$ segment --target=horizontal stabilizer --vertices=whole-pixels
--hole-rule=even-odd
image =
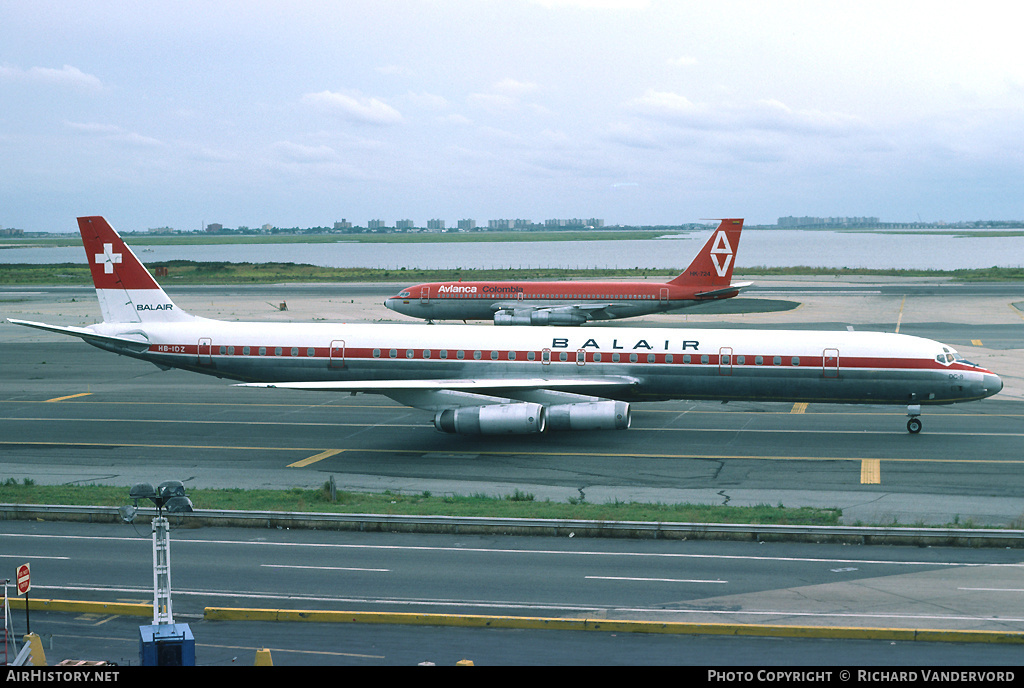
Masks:
[[[735,283],[725,287],[712,290],[694,293],[694,296],[698,298],[716,297],[725,294],[741,291],[753,285],[753,282],[744,282],[742,283]]]
[[[86,328],[67,326],[58,326],[35,322],[12,319],[7,319],[10,323],[70,336],[78,337],[90,343],[102,344],[114,346],[132,351],[141,352],[148,350],[151,345],[142,333],[133,336],[138,338],[131,338],[123,336],[114,336],[100,334]]]

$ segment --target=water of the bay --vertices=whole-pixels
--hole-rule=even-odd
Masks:
[[[178,260],[241,262],[281,262],[304,263],[330,267],[361,267],[382,269],[623,268],[683,269],[709,236],[709,232],[695,231],[654,239],[636,240],[404,243],[361,243],[357,242],[261,244],[245,243],[244,237],[228,244],[202,245],[159,245],[133,248],[144,263]],[[907,269],[953,270],[962,268],[1017,267],[1024,265],[1024,236],[994,236],[978,231],[952,235],[924,232],[905,233],[745,229],[736,258],[737,270],[756,266],[777,267],[803,266],[832,268]],[[0,263],[70,263],[85,262],[81,247],[0,249]]]

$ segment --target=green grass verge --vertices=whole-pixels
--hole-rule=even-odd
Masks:
[[[536,501],[532,495],[518,490],[508,495],[435,496],[429,493],[410,495],[391,493],[336,492],[336,501],[332,501],[327,485],[319,489],[294,488],[285,490],[191,489],[187,494],[197,509],[378,514],[389,515],[427,515],[659,522],[736,523],[802,525],[839,525],[840,509],[790,508],[780,506],[729,507],[682,504],[651,504],[631,502],[592,504],[577,496],[566,502]],[[18,504],[43,504],[121,506],[130,503],[127,487],[105,486],[47,486],[7,479],[0,487],[0,502]]]
[[[680,270],[660,270],[645,268],[621,269],[469,269],[457,268],[444,270],[347,268],[333,268],[291,263],[248,263],[168,261],[149,265],[150,270],[155,273],[157,268],[167,268],[167,273],[156,278],[163,286],[173,288],[174,284],[193,285],[232,285],[289,283],[397,282],[407,284],[422,282],[456,280],[552,280],[621,278],[640,279],[648,278],[665,279],[675,276]],[[754,267],[742,269],[742,276],[827,276],[930,277],[962,282],[977,281],[1024,281],[1024,268],[991,268],[944,271],[934,270],[878,270],[798,266],[785,268]],[[0,271],[0,285],[92,285],[91,277],[87,265],[65,263],[61,264],[7,264]]]

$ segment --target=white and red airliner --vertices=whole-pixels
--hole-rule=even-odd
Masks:
[[[12,323],[78,337],[104,350],[145,360],[164,368],[178,368],[239,381],[253,386],[385,395],[401,403],[434,412],[434,427],[445,432],[465,434],[537,433],[547,430],[625,429],[630,425],[630,402],[684,399],[907,405],[910,433],[921,431],[920,406],[970,401],[992,396],[1003,387],[998,375],[964,360],[951,347],[926,339],[893,333],[639,328],[498,328],[457,325],[230,322],[197,317],[179,309],[103,217],[81,217],[78,221],[104,321],[88,327],[59,326],[11,319]]]
[[[687,269],[669,282],[516,281],[466,281],[425,283],[412,286],[385,300],[385,306],[404,315],[427,320],[493,320],[495,325],[577,325],[590,321],[610,320],[678,310],[732,297],[753,283],[748,282],[732,284],[731,279],[743,223],[743,219],[727,219],[722,221]]]

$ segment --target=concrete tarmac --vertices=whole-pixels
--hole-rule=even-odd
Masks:
[[[965,357],[998,373],[1004,381],[1004,390],[992,400],[955,407],[968,413],[978,405],[999,402],[1008,420],[996,430],[1005,435],[1022,415],[1016,404],[1024,400],[1024,342],[1024,286],[1011,285],[991,292],[918,278],[797,278],[775,279],[758,277],[749,299],[778,300],[785,308],[762,313],[699,314],[683,312],[615,322],[615,326],[713,327],[874,329],[926,335],[954,345]],[[781,479],[776,487],[734,485],[728,492],[728,504],[775,504],[841,507],[847,523],[947,523],[957,518],[1006,526],[1019,520],[1024,510],[1018,495],[958,494],[955,489],[938,493],[907,492],[898,488],[867,494],[858,490],[798,488]],[[179,307],[206,317],[234,320],[365,322],[410,322],[408,318],[384,309],[382,299],[404,285],[278,285],[251,287],[167,287]],[[537,499],[564,500],[577,494],[561,484],[524,482],[512,474],[478,479],[468,475],[413,476],[353,471],[343,473],[341,489],[447,492],[501,494],[519,489],[535,494]],[[3,316],[66,325],[86,325],[99,321],[99,311],[92,288],[10,288],[0,289]],[[197,474],[204,485],[215,486],[290,486],[318,486],[325,478],[324,472],[250,466],[241,476],[233,462],[221,469],[211,468]],[[588,486],[587,501],[598,503],[617,499],[658,502],[722,503],[721,489],[645,486],[632,480],[627,484]],[[102,471],[88,469],[74,476],[75,467],[60,462],[32,467],[33,479],[43,482],[96,479]],[[221,381],[176,371],[159,374],[171,384],[212,393],[239,393]],[[0,327],[0,345],[68,341],[63,337],[4,323]],[[151,469],[117,470],[118,484],[153,480]],[[148,365],[111,356],[80,343],[84,354],[108,357],[111,366]],[[21,476],[26,467],[0,460],[0,476]],[[877,436],[877,443],[892,442],[899,434]],[[984,443],[976,448],[983,457],[986,451]]]

